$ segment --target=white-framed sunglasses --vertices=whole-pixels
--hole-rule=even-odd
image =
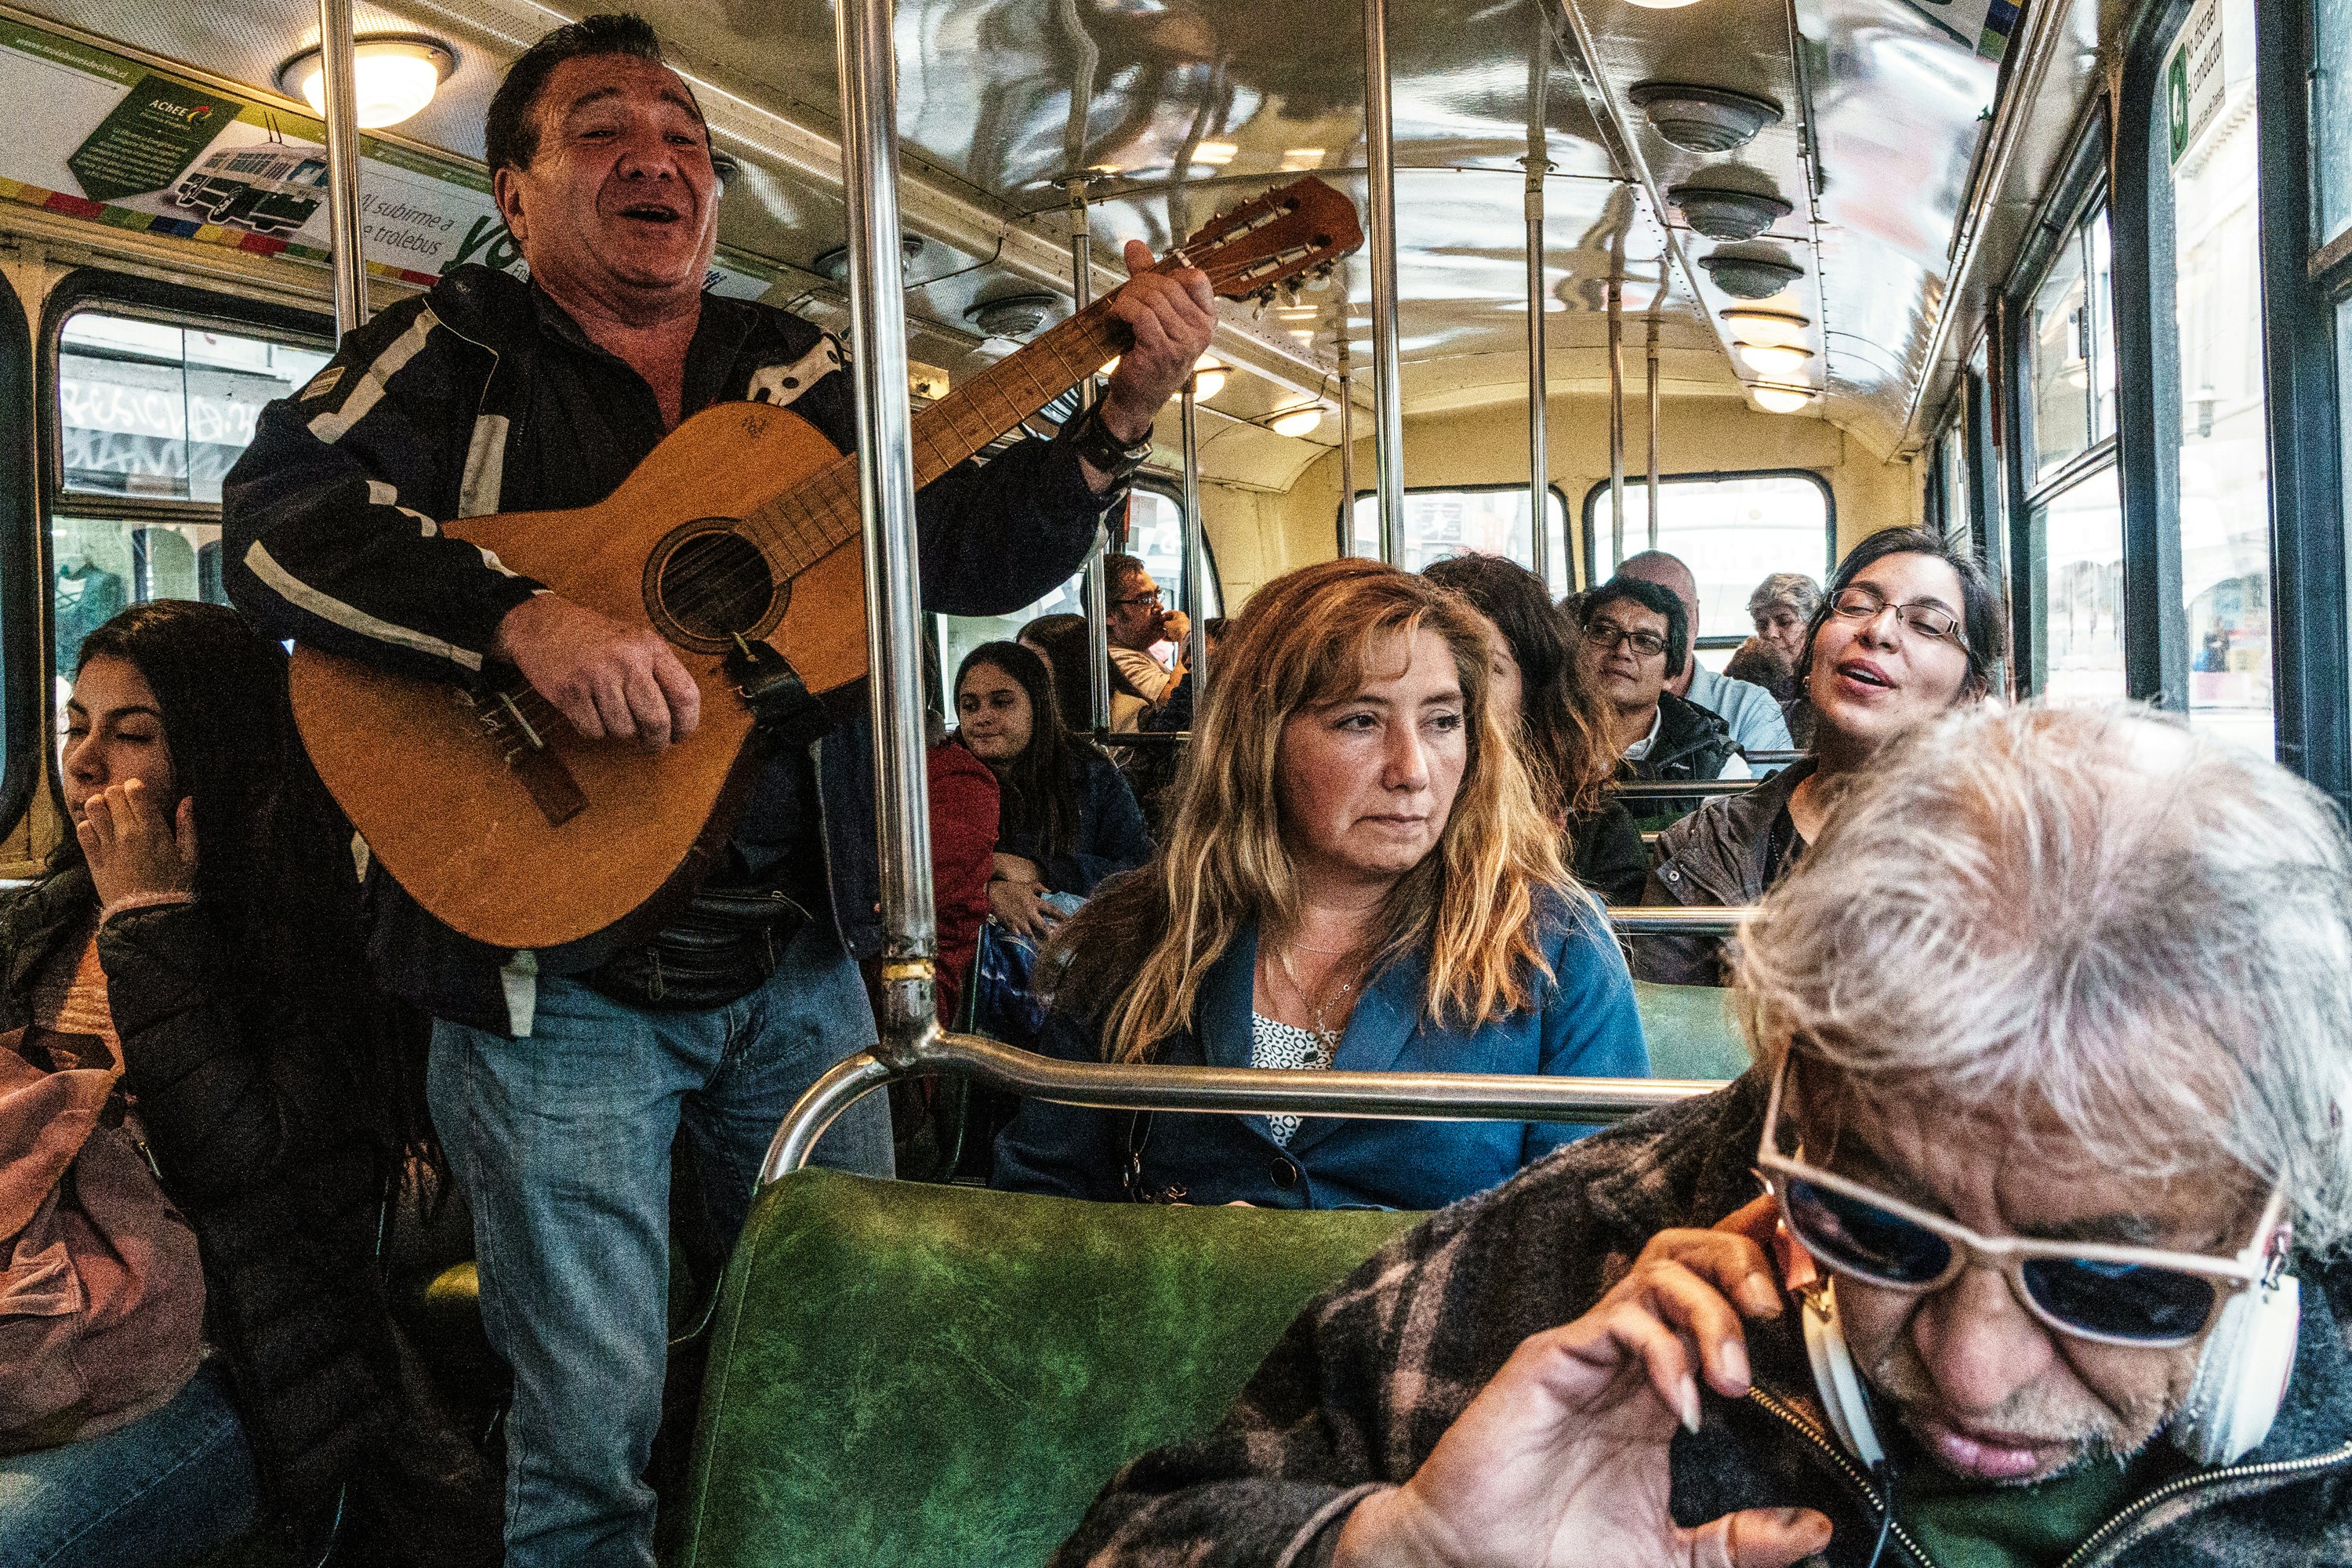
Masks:
[[[1790,1059],[1785,1056],[1773,1079],[1758,1154],[1758,1174],[1776,1201],[1790,1233],[1823,1266],[1872,1286],[1918,1296],[1939,1290],[1972,1263],[2000,1270],[2015,1295],[2039,1321],[2061,1333],[2095,1342],[2150,1349],[2185,1345],[2204,1332],[2231,1296],[2283,1272],[2288,1250],[2284,1187],[2273,1188],[2247,1247],[2229,1258],[2137,1246],[1986,1236],[1803,1161],[1801,1145],[1793,1154],[1781,1152],[1777,1135]]]

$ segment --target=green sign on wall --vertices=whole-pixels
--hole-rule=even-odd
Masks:
[[[160,190],[175,179],[216,136],[247,107],[242,100],[150,72],[144,74],[66,162],[90,200],[109,202]]]

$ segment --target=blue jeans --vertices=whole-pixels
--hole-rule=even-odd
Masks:
[[[200,1562],[249,1529],[257,1513],[257,1487],[250,1453],[219,1362],[209,1359],[169,1403],[125,1427],[63,1447],[0,1458],[0,1568],[174,1568]]]
[[[442,1021],[435,1024],[428,1086],[435,1123],[471,1204],[485,1331],[514,1373],[505,1529],[509,1568],[652,1568],[655,1494],[643,1479],[659,1420],[667,1348],[670,1148],[683,1121],[719,1232],[731,1241],[747,1215],[760,1163],[786,1110],[826,1068],[875,1040],[872,1013],[857,972],[830,931],[808,925],[794,938],[775,974],[757,992],[719,1009],[667,1012],[632,1009],[570,979],[541,979],[531,1036],[518,1040]],[[887,1103],[875,1094],[838,1119],[816,1150],[819,1163],[887,1178],[894,1161]]]

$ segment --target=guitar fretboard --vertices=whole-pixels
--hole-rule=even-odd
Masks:
[[[976,454],[1120,352],[1127,330],[1108,310],[1108,294],[1047,331],[1027,346],[971,378],[914,417],[911,430],[915,484],[919,489]],[[857,537],[860,530],[858,459],[846,454],[792,490],[762,504],[743,520],[742,531],[763,547],[778,574],[789,578]]]

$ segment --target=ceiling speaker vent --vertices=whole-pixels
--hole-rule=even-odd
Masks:
[[[812,264],[812,269],[838,285],[846,285],[849,270],[849,254],[846,246],[828,249],[815,257]],[[922,253],[925,242],[921,237],[909,233],[901,233],[901,278]]]
[[[1670,188],[1665,195],[1694,229],[1710,238],[1727,241],[1750,241],[1793,211],[1791,204],[1774,195],[1685,184]]]
[[[1724,89],[1654,81],[1637,84],[1629,90],[1630,100],[1645,111],[1654,130],[1667,141],[1688,151],[1706,153],[1727,153],[1748,143],[1764,128],[1783,119],[1783,109],[1774,101]]]
[[[1055,296],[1039,292],[1012,294],[977,303],[965,312],[968,321],[990,337],[1024,338],[1041,328],[1056,302]]]
[[[1802,268],[1788,261],[1769,257],[1747,254],[1727,254],[1720,251],[1700,258],[1698,264],[1708,272],[1717,286],[1736,298],[1752,300],[1769,298],[1782,291],[1803,276]]]

